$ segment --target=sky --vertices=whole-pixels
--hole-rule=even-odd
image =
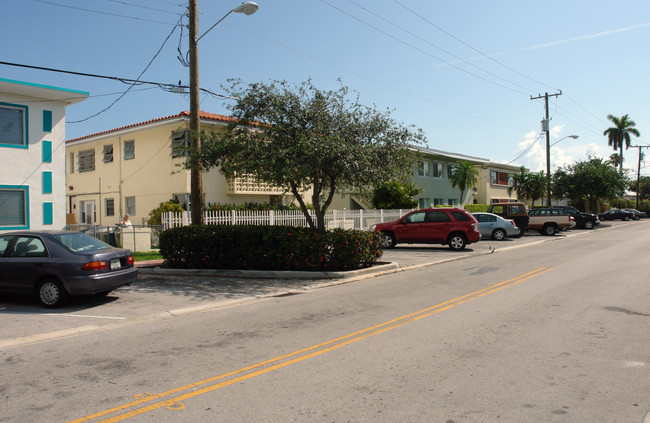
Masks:
[[[222,95],[229,79],[237,78],[247,83],[283,80],[298,84],[310,78],[319,89],[336,90],[341,84],[348,87],[364,105],[390,111],[395,121],[423,130],[429,148],[467,155],[528,168],[533,171],[546,170],[545,136],[541,131],[541,120],[545,117],[544,100],[535,98],[549,94],[551,157],[552,170],[594,156],[606,159],[614,152],[602,132],[612,125],[606,115],[629,115],[642,135],[632,145],[650,145],[650,54],[650,3],[646,0],[552,0],[541,2],[514,0],[456,0],[452,1],[402,0],[257,0],[260,9],[254,15],[231,13],[199,41],[200,88]],[[188,53],[187,0],[1,0],[4,18],[0,31],[0,62],[157,83],[189,85],[189,69],[178,59]],[[0,64],[0,77],[88,92],[89,99],[66,108],[66,140],[189,110],[189,94],[169,92],[154,84],[128,85],[118,80],[78,75]],[[239,4],[242,0],[198,0],[200,35]],[[228,115],[230,100],[206,93],[201,96],[202,111]],[[625,168],[636,177],[639,148],[624,150]],[[650,161],[641,164],[641,176],[650,176]]]

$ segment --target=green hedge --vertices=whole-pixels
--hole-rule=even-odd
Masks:
[[[464,204],[464,208],[470,213],[481,212],[487,212],[488,208],[489,208],[489,204]]]
[[[336,229],[321,234],[309,228],[280,226],[240,225],[196,225],[165,230],[160,236],[160,252],[165,260],[165,266],[175,268],[272,270],[335,271],[356,269],[371,266],[382,254],[378,235],[364,231]]]

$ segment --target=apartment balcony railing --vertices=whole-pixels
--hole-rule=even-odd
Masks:
[[[280,195],[286,192],[283,188],[271,185],[260,181],[255,176],[250,175],[238,176],[228,181],[228,194],[257,194]]]

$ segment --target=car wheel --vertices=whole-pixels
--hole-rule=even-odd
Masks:
[[[625,221],[629,221],[631,219],[627,216],[626,216],[622,219]]]
[[[542,232],[543,234],[548,236],[552,236],[556,234],[557,230],[555,226],[550,224],[548,224],[544,226]]]
[[[396,242],[395,238],[393,234],[389,232],[382,232],[381,235],[381,247],[384,248],[393,248],[396,244]]]
[[[39,284],[37,292],[39,302],[46,308],[56,308],[62,306],[65,302],[68,295],[60,282],[55,279],[47,279]]]
[[[465,237],[461,234],[451,234],[448,239],[448,243],[449,247],[453,250],[458,250],[456,251],[463,250],[466,246],[466,241]]]
[[[585,229],[592,229],[594,228],[594,224],[593,221],[585,221],[584,226]]]
[[[502,229],[496,229],[492,234],[492,239],[501,241],[505,239],[507,235],[506,236],[506,232]]]

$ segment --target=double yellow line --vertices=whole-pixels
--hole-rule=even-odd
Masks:
[[[245,367],[157,394],[144,393],[134,396],[134,401],[103,411],[74,420],[68,423],[81,423],[125,411],[127,411],[104,420],[98,423],[117,422],[164,407],[171,410],[183,409],[185,400],[205,394],[242,381],[253,378],[302,361],[391,330],[490,294],[548,272],[551,268],[542,267],[535,270],[460,297],[385,322],[359,331],[306,348]],[[147,403],[151,403],[138,408],[134,408]],[[205,387],[195,390],[191,390],[201,386]]]

